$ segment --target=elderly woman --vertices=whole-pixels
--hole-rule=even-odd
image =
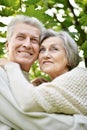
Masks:
[[[39,54],[39,62],[41,70],[46,73],[52,78],[50,79],[53,79],[67,72],[76,67],[79,63],[80,58],[79,57],[78,48],[74,40],[69,36],[67,32],[63,31],[61,31],[58,33],[55,32],[51,30],[46,31],[42,36],[41,39],[41,44]]]
[[[53,30],[49,30],[45,32],[44,32],[41,37],[41,41],[39,57],[39,61],[41,70],[48,74],[51,77],[52,81],[47,83],[43,83],[37,87],[36,87],[26,80],[21,71],[20,66],[16,63],[11,62],[4,66],[8,74],[9,82],[10,80],[11,89],[14,95],[16,100],[21,107],[23,111],[41,111],[50,113],[54,113],[75,114],[82,114],[87,115],[87,68],[81,68],[76,66],[79,64],[79,59],[78,48],[75,42],[70,36],[67,32],[63,31],[57,32],[51,31]]]

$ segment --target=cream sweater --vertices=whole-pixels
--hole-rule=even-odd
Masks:
[[[29,83],[23,75],[18,64],[16,63],[8,63],[5,67],[5,68],[7,72],[11,87],[13,93],[17,102],[21,107],[23,111],[45,111],[49,113],[57,113],[74,114],[78,114],[78,113],[82,114],[87,115],[87,68],[83,68],[77,67],[74,69],[58,77],[52,81],[48,83],[44,83],[38,86],[39,87],[35,87],[30,83]]]
[[[19,107],[16,101],[15,103],[15,99],[10,88],[6,72],[0,67],[0,130],[33,130],[54,130],[52,129],[59,130],[81,130],[87,130],[87,116],[79,115],[78,114],[74,115],[70,116],[72,115],[56,114],[50,114],[43,112],[23,112],[20,106]],[[16,72],[16,77],[17,75],[17,70]]]

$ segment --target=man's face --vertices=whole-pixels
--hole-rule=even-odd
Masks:
[[[8,58],[9,60],[19,63],[22,69],[26,71],[30,71],[29,70],[31,66],[37,58],[39,53],[39,39],[40,33],[39,29],[38,29],[35,27],[27,24],[21,23],[17,24],[16,24],[14,28],[13,34],[9,41],[10,42],[7,42]]]

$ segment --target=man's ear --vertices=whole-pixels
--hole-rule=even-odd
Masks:
[[[7,52],[9,51],[9,47],[8,42],[7,40],[5,45]]]

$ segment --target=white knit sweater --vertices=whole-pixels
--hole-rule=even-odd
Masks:
[[[74,69],[64,74],[63,74],[52,81],[48,83],[44,83],[38,86],[39,87],[35,87],[30,83],[29,83],[23,75],[18,64],[16,63],[8,63],[5,67],[6,70],[8,74],[8,77],[10,81],[11,88],[17,102],[21,107],[23,110],[24,111],[45,111],[51,113],[57,113],[74,114],[78,113],[82,114],[87,115],[87,68],[83,68],[77,67]]]

